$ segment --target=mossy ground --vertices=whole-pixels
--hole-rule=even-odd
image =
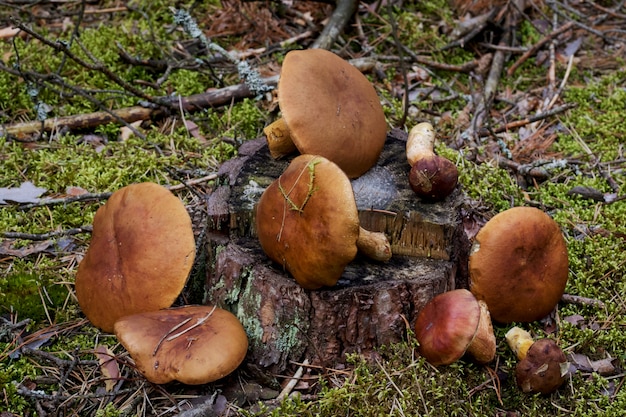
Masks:
[[[378,360],[368,361],[355,355],[347,372],[321,375],[316,401],[292,398],[277,407],[262,406],[258,412],[240,410],[243,415],[294,415],[401,416],[405,415],[492,416],[513,412],[526,416],[566,415],[581,416],[620,416],[626,408],[623,368],[626,363],[626,281],[622,275],[626,267],[626,202],[598,202],[570,192],[577,185],[620,196],[626,194],[624,171],[626,73],[618,71],[605,76],[589,71],[574,71],[561,98],[578,106],[556,118],[560,128],[549,153],[570,162],[550,172],[548,181],[520,185],[515,175],[489,159],[489,144],[467,144],[453,150],[439,143],[438,151],[458,164],[468,207],[488,216],[514,206],[532,204],[546,210],[563,228],[568,247],[571,273],[566,292],[602,301],[604,307],[562,303],[559,307],[557,339],[564,350],[589,356],[592,360],[614,358],[618,372],[608,377],[577,371],[561,390],[549,396],[521,394],[510,376],[516,361],[502,341],[505,328],[496,328],[499,343],[497,362],[483,368],[464,361],[435,370],[416,354],[416,344],[409,331],[406,343],[382,348]],[[91,193],[113,191],[131,183],[150,181],[168,185],[214,172],[219,163],[235,155],[238,144],[259,136],[274,110],[265,100],[248,99],[223,108],[207,110],[193,115],[202,136],[193,136],[177,117],[141,128],[145,138],[120,139],[120,127],[113,125],[102,126],[90,132],[59,134],[29,143],[0,137],[0,187],[14,187],[28,180],[47,190],[47,195],[66,196],[68,187],[80,187]],[[73,354],[87,360],[96,344],[105,344],[123,357],[123,350],[115,341],[84,323],[74,298],[72,284],[77,265],[89,242],[89,234],[50,239],[50,249],[23,256],[5,256],[0,261],[0,314],[13,322],[30,318],[29,332],[69,323],[80,323],[80,332],[61,332],[40,349],[67,359]],[[111,45],[117,44],[133,55],[156,59],[167,58],[170,45],[188,40],[182,30],[174,30],[169,5],[161,2],[141,3],[114,24],[95,25],[81,30],[81,44],[99,61],[127,81],[144,80],[149,95],[195,94],[237,79],[230,68],[183,69],[174,71],[160,87],[155,85],[162,73],[124,63]],[[36,119],[35,102],[45,102],[57,117],[98,110],[94,103],[77,96],[63,97],[42,86],[29,94],[32,84],[0,70],[0,123]],[[89,225],[103,200],[22,209],[15,205],[0,206],[0,232],[45,233]],[[15,335],[5,325],[0,336],[0,385],[4,386],[1,408],[19,415],[37,415],[34,399],[17,394],[16,382],[33,381],[50,371],[28,356],[9,357],[16,346]],[[401,42],[417,50],[434,50],[450,41],[438,29],[452,21],[453,14],[444,1],[429,1],[408,10],[395,10]],[[6,65],[39,72],[53,72],[62,66],[62,57],[31,38],[17,38],[15,44],[1,43],[0,52]],[[99,101],[115,108],[136,104],[136,100],[99,71],[85,71],[69,61],[60,74],[73,85],[93,92]],[[524,90],[539,83],[546,72],[529,62],[507,84],[509,89]],[[381,17],[364,21],[372,44],[381,51],[392,47],[375,36],[391,37],[391,31],[382,8]],[[386,103],[386,114],[391,127],[402,117],[402,102],[381,83],[377,86]],[[451,112],[454,119],[461,111],[462,97],[435,106],[429,100],[414,105],[431,113],[421,113],[419,118],[431,118],[426,114]],[[102,401],[81,410],[111,416],[131,413],[128,403]],[[468,76],[436,71],[433,82],[437,85],[468,85]],[[467,50],[453,49],[449,53],[433,52],[433,58],[459,64],[474,58]],[[525,22],[520,33],[524,46],[536,42],[538,33]],[[12,249],[25,251],[37,242],[26,239],[9,241]],[[45,27],[36,27],[46,37],[68,39],[69,33],[48,32]],[[440,136],[453,135],[454,125],[441,121]],[[542,324],[522,325],[538,336],[545,336]],[[195,197],[187,191],[176,192],[184,202],[191,203]],[[220,8],[208,2],[195,16]],[[399,77],[397,65],[386,68],[390,78]],[[619,189],[613,190],[604,176],[609,173]],[[75,43],[72,50],[84,58],[83,49]],[[211,192],[211,182],[200,187],[202,193]],[[469,153],[485,156],[477,160],[465,159]],[[282,53],[266,58],[279,63]],[[581,316],[577,321],[564,320],[568,316]],[[58,386],[43,386],[51,391]]]

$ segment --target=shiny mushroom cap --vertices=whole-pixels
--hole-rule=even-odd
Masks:
[[[420,354],[434,366],[447,365],[459,360],[466,353],[479,363],[488,363],[495,357],[496,344],[495,337],[488,311],[483,303],[478,302],[472,293],[464,289],[457,289],[440,294],[431,299],[420,311],[416,320],[415,327],[416,337],[419,343]]]
[[[382,251],[391,256],[390,246],[383,234],[367,233],[360,226],[356,204],[350,181],[343,171],[334,163],[323,157],[312,155],[300,155],[294,159],[280,177],[266,189],[259,200],[256,210],[256,229],[260,244],[268,257],[286,269],[304,289],[315,289],[336,284],[347,264],[356,257],[359,242],[366,244],[370,248],[377,248],[378,243],[374,236],[381,236],[384,240]]]
[[[223,378],[232,372],[241,364],[247,352],[248,342],[244,328],[233,314],[223,309],[207,306],[186,306],[182,307],[135,314],[121,318],[114,326],[115,334],[134,360],[138,370],[152,383],[161,384],[176,381],[192,385],[208,383]]]
[[[75,282],[75,290],[80,307],[91,323],[106,332],[112,332],[114,323],[122,316],[170,307],[183,288],[193,264],[195,253],[195,243],[191,221],[183,203],[167,189],[157,184],[146,182],[125,187],[113,193],[107,202],[98,209],[94,218],[92,238],[87,253],[79,265]]]
[[[301,154],[314,154],[323,156],[334,162],[351,178],[358,177],[376,164],[386,139],[387,126],[383,110],[374,87],[362,73],[349,63],[333,53],[322,49],[289,51],[285,57],[278,86],[278,99],[283,118],[288,128],[291,139]]]
[[[477,234],[469,257],[470,289],[477,299],[485,301],[494,320],[503,323],[535,321],[548,315],[555,307],[563,294],[568,276],[568,257],[566,244],[558,224],[546,214],[537,208],[527,207],[515,207],[498,214],[488,221]]]
[[[566,357],[562,350],[558,346],[554,340],[546,338],[542,338],[534,342],[529,348],[525,358],[519,361],[516,367],[516,380],[519,387],[526,393],[539,393],[548,394],[559,388],[563,383],[569,367]]]

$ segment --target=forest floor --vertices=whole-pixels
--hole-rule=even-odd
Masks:
[[[201,2],[127,1],[4,1],[0,1],[0,321],[0,416],[340,415],[621,416],[626,408],[626,173],[626,8],[623,1],[453,1],[325,2],[297,1],[255,2],[230,0]],[[497,359],[484,367],[465,360],[437,369],[423,361],[410,330],[404,343],[382,347],[375,363],[355,355],[343,370],[306,366],[287,399],[275,399],[293,375],[260,375],[245,361],[235,373],[214,383],[195,386],[173,383],[159,385],[146,382],[116,338],[93,327],[81,312],[73,289],[77,268],[89,246],[93,216],[113,192],[129,184],[150,181],[167,186],[189,208],[197,238],[204,229],[206,199],[217,186],[216,173],[221,163],[235,157],[241,143],[263,136],[263,130],[279,113],[275,90],[251,93],[240,75],[274,84],[286,51],[315,47],[328,48],[364,71],[379,95],[389,127],[406,131],[422,120],[432,122],[437,132],[436,152],[457,163],[464,200],[463,222],[469,240],[494,215],[516,205],[537,207],[549,214],[561,227],[568,247],[569,265],[568,296],[547,319],[521,325],[536,336],[555,338],[571,362],[566,383],[552,395],[521,394],[512,375],[517,360],[503,341],[506,326],[496,326]],[[112,369],[97,360],[106,354],[116,359]],[[177,303],[193,300],[189,287]]]

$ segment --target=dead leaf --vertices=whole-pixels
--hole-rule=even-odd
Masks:
[[[15,27],[6,27],[1,29],[0,30],[0,39],[8,39],[12,38],[17,35],[20,31],[20,29]]]
[[[130,138],[130,137],[134,136],[134,132],[131,128],[127,126],[122,126],[120,130],[119,140],[123,142]],[[135,129],[139,129],[139,128],[143,121],[139,120],[129,124]]]
[[[72,197],[81,195],[89,193],[88,192],[88,191],[81,187],[75,186],[68,186],[66,189],[66,194],[68,197]]]
[[[594,372],[602,376],[607,376],[614,375],[616,371],[613,362],[616,358],[608,358],[592,361],[588,356],[577,353],[571,353],[569,356],[570,362],[578,371],[590,373]]]
[[[100,365],[100,369],[105,380],[105,388],[107,392],[112,392],[120,377],[119,367],[114,354],[107,346],[99,345],[94,351]]]
[[[563,320],[577,327],[580,327],[585,321],[584,317],[581,315],[576,314],[574,315],[566,316]]]
[[[10,188],[0,188],[0,204],[10,204],[7,202],[24,203],[38,203],[40,195],[47,191],[45,188],[36,187],[33,183],[27,181],[23,183],[17,188],[14,187]]]
[[[613,364],[614,358],[606,358],[598,360],[591,362],[592,367],[596,373],[602,376],[609,376],[615,374],[615,367]]]
[[[593,370],[590,359],[585,355],[577,353],[571,353],[568,355],[570,364],[574,366],[577,371],[586,372],[592,372]]]
[[[23,258],[33,254],[43,252],[45,251],[54,244],[54,240],[48,240],[35,243],[21,247],[17,248],[13,246],[15,242],[14,240],[7,239],[0,242],[0,255],[5,256],[14,256],[19,258]]]
[[[190,120],[185,120],[184,123],[186,128],[190,135],[197,139],[202,143],[207,143],[207,141],[205,137],[200,133],[199,127],[197,124]]]

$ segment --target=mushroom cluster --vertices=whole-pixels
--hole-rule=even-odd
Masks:
[[[425,201],[435,202],[440,201],[452,193],[456,186],[458,181],[458,170],[455,164],[449,160],[434,153],[435,132],[433,126],[427,122],[423,122],[418,124],[411,129],[408,136],[406,147],[407,160],[411,168],[409,175],[409,183],[414,192]]]
[[[387,126],[383,110],[374,87],[360,71],[334,53],[321,49],[289,51],[285,56],[278,85],[278,99],[282,117],[264,129],[270,154],[274,158],[280,158],[298,150],[301,155],[295,158],[281,176],[265,190],[256,207],[256,230],[261,245],[268,257],[288,271],[304,289],[313,289],[335,285],[347,264],[355,258],[358,250],[376,260],[387,261],[391,256],[390,244],[384,234],[370,232],[360,227],[357,208],[349,178],[359,177],[375,165],[383,148],[386,137]]]
[[[247,350],[247,336],[237,318],[227,311],[204,306],[175,309],[170,308],[184,287],[195,258],[195,242],[191,220],[183,203],[168,190],[157,184],[146,182],[127,186],[113,193],[107,202],[98,209],[94,218],[91,243],[78,268],[75,283],[75,292],[82,311],[92,324],[106,332],[114,332],[134,360],[140,372],[152,383],[164,383],[175,379],[188,385],[210,382],[231,372],[242,362]],[[206,356],[207,348],[213,352]]]
[[[476,236],[469,258],[470,290],[460,289],[449,291],[434,297],[419,311],[415,323],[415,331],[421,355],[435,366],[449,364],[456,361],[466,354],[478,363],[489,363],[495,356],[495,341],[491,319],[498,323],[531,322],[547,316],[555,307],[563,294],[568,276],[568,261],[566,244],[557,223],[545,213],[538,209],[527,207],[516,207],[497,214],[485,224]],[[548,394],[562,385],[569,368],[565,355],[554,340],[545,338],[534,341],[528,332],[518,327],[513,327],[505,336],[507,342],[519,360],[516,369],[516,382],[523,392]]]
[[[288,271],[304,289],[317,289],[323,286],[332,286],[336,284],[347,264],[355,258],[358,250],[373,259],[380,261],[390,260],[391,254],[390,244],[383,233],[371,232],[360,227],[357,208],[351,184],[348,178],[338,165],[321,156],[304,154],[295,157],[279,178],[265,189],[256,207],[256,231],[261,246],[268,257]]]

